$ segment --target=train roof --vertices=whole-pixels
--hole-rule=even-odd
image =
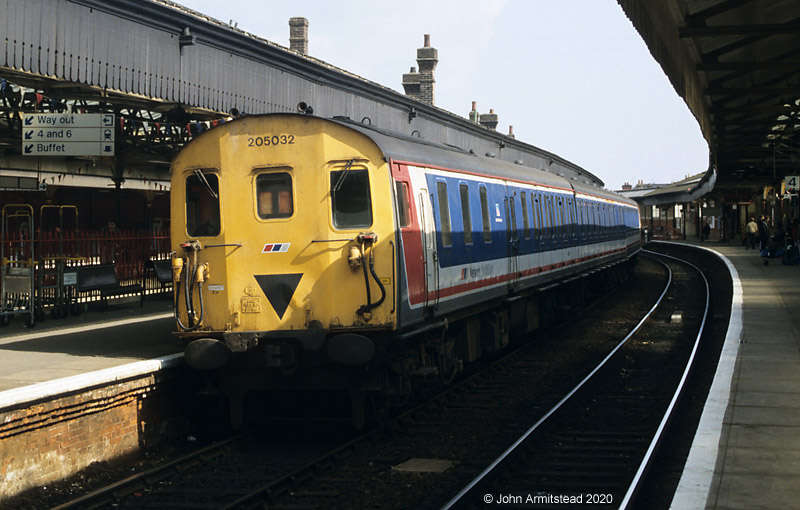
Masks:
[[[456,169],[489,176],[530,182],[570,189],[570,182],[562,177],[536,169],[475,153],[458,147],[386,130],[373,126],[356,122],[344,117],[334,117],[331,121],[342,124],[363,134],[375,142],[388,159],[416,164],[448,169]]]
[[[484,175],[552,186],[564,189],[573,189],[577,192],[613,200],[620,201],[635,205],[634,201],[599,187],[572,181],[544,170],[509,162],[484,155],[479,155],[461,148],[426,140],[422,138],[386,130],[369,125],[356,122],[348,118],[334,117],[331,121],[342,124],[363,134],[375,142],[388,159],[443,168],[453,168]]]

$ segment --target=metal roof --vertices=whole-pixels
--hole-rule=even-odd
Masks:
[[[786,175],[798,175],[793,136],[800,123],[797,118],[800,100],[800,0],[617,0],[678,92],[697,119],[711,150],[711,163],[718,171],[717,188],[757,187],[774,184]]]
[[[635,199],[639,204],[647,206],[650,205],[660,205],[693,202],[706,194],[714,187],[716,180],[716,174],[712,170],[710,178],[706,179],[704,174],[697,174],[671,184],[657,188],[646,193]]]

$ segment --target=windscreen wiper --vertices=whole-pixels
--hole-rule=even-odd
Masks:
[[[214,191],[203,172],[201,169],[196,169],[195,174],[198,178],[205,186],[210,195],[215,199],[218,199],[218,194]]]

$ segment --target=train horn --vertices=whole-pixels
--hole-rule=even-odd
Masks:
[[[302,114],[309,115],[313,115],[313,109],[311,106],[304,102],[299,102],[297,105],[297,112]]]

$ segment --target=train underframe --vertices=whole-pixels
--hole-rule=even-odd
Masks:
[[[612,289],[630,273],[630,266],[636,260],[632,257],[546,287],[512,295],[498,302],[481,304],[441,317],[433,317],[427,322],[405,331],[394,332],[378,331],[363,334],[319,332],[313,341],[255,333],[244,334],[240,351],[226,352],[227,363],[211,371],[229,409],[231,425],[237,429],[243,424],[245,396],[252,391],[261,394],[298,394],[317,391],[339,392],[349,404],[349,420],[359,429],[369,420],[378,420],[393,410],[412,403],[420,394],[450,384],[469,366],[504,349],[517,337],[530,337],[536,330],[550,325]],[[270,406],[269,398],[255,400],[262,410]],[[200,339],[219,349],[220,339]],[[193,335],[189,343],[194,345],[198,337]]]

